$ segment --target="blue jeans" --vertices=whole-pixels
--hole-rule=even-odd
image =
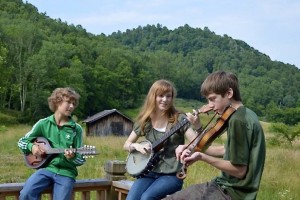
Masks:
[[[152,172],[148,173],[145,177],[137,179],[132,186],[127,196],[126,200],[159,200],[163,198],[167,195],[172,194],[182,189],[183,184],[183,180],[177,178],[175,174],[160,174]]]
[[[53,200],[70,200],[72,196],[72,192],[75,181],[75,179],[69,177],[63,176],[56,174],[44,169],[39,169],[33,174],[29,177],[20,193],[20,195],[19,200],[39,200],[41,194],[45,189],[49,188],[53,188]]]

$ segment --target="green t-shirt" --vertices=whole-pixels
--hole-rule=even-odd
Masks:
[[[185,123],[182,127],[167,139],[160,157],[160,160],[158,164],[153,168],[152,172],[162,173],[166,174],[175,173],[181,169],[182,165],[180,162],[176,160],[175,149],[180,145],[184,144],[184,134],[189,127],[190,127],[190,123]],[[145,139],[149,141],[153,144],[156,141],[164,136],[164,134],[168,133],[173,129],[172,128],[169,130],[165,130],[168,132],[162,132],[157,130],[153,128],[151,122],[148,122],[145,127],[145,134],[141,133],[141,129],[139,124],[134,124],[134,129],[135,133],[139,136],[145,136]],[[178,120],[180,122],[186,117],[182,114],[180,114]],[[175,124],[171,126],[173,127]]]
[[[228,174],[223,171],[220,176],[216,177],[215,182],[221,187],[227,190],[233,200],[243,199],[244,200],[256,199],[257,193],[259,188],[261,177],[263,172],[266,152],[265,141],[264,133],[260,123],[257,116],[254,112],[249,109],[245,107],[239,107],[235,113],[231,117],[228,122],[227,133],[227,141],[225,145],[225,149],[224,159],[229,161],[233,164],[242,165],[246,165],[248,169],[246,174],[243,179],[239,179]]]

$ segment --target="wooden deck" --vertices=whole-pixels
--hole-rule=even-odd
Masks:
[[[128,192],[133,182],[134,181],[125,180],[125,170],[123,169],[124,163],[117,161],[108,161],[105,166],[105,170],[107,174],[105,178],[97,179],[88,179],[76,180],[73,191],[72,200],[125,200]],[[0,200],[19,200],[19,194],[23,187],[24,183],[4,183],[0,185]],[[52,192],[51,187],[43,192],[42,199],[48,199],[52,200]],[[120,176],[120,170],[124,172],[124,174]]]
[[[73,191],[73,195],[72,200],[78,199],[85,200],[111,200],[115,199],[119,200],[123,200],[125,199],[130,188],[133,182],[126,180],[112,181],[105,179],[85,179],[76,181]],[[25,183],[7,183],[5,184],[0,184],[0,200],[4,200],[11,199],[18,200],[19,194],[24,184]],[[42,199],[52,199],[51,192],[51,187],[43,193]]]

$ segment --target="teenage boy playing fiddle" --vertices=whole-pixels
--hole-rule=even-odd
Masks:
[[[165,198],[164,200],[179,199],[199,200],[203,199],[208,200],[230,199],[237,200],[251,200],[256,199],[264,167],[266,150],[265,143],[264,133],[256,114],[248,108],[243,105],[239,89],[238,79],[233,73],[221,71],[219,71],[209,75],[202,84],[201,89],[201,94],[207,98],[208,104],[203,107],[208,107],[221,116],[229,105],[236,110],[228,119],[227,132],[227,139],[224,146],[209,146],[205,152],[195,152],[183,145],[179,146],[176,150],[176,156],[187,166],[197,161],[202,161],[207,163],[221,171],[220,175],[210,181],[205,183],[192,185],[187,188]],[[196,114],[195,118],[199,118]]]

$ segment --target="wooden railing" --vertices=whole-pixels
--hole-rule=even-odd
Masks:
[[[74,186],[73,192],[72,199],[91,200],[124,200],[133,182],[126,179],[125,174],[125,165],[123,161],[107,161],[104,168],[106,173],[105,178],[99,179],[85,179],[77,180]],[[23,187],[24,183],[7,183],[3,184],[0,184],[0,200],[13,199],[17,200],[20,192]],[[42,199],[52,199],[51,193],[52,193],[51,187],[45,191],[43,193]]]

